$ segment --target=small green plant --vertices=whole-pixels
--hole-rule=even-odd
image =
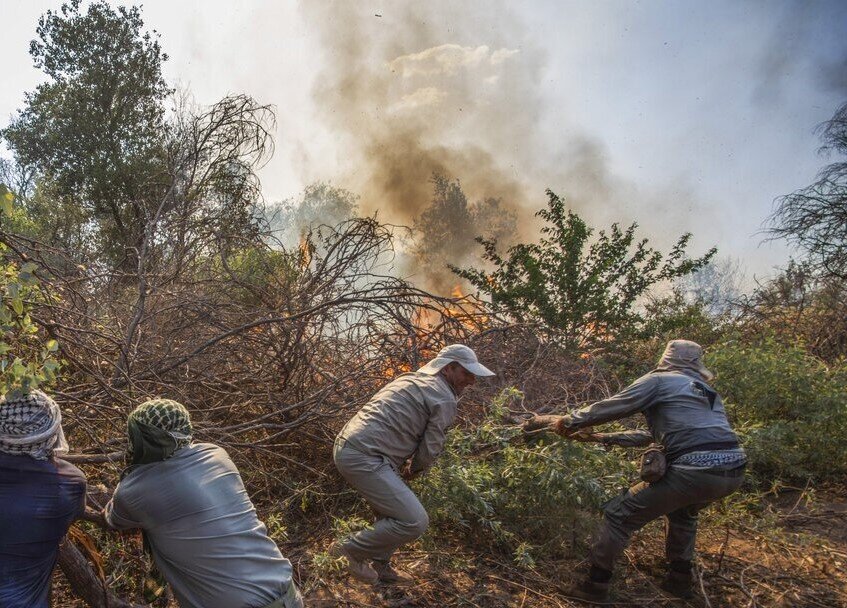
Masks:
[[[531,544],[522,541],[514,550],[513,555],[514,562],[519,566],[527,569],[531,569],[535,567],[535,560],[532,554],[533,548]]]
[[[270,513],[264,520],[268,533],[271,539],[278,544],[288,542],[289,536],[287,527],[283,522],[283,516],[278,513]]]
[[[345,573],[345,563],[344,558],[338,557],[334,557],[327,552],[319,552],[314,554],[311,561],[312,565],[312,575],[319,580],[327,580],[340,577]]]
[[[31,316],[33,304],[44,300],[44,291],[35,273],[37,266],[30,262],[20,265],[7,259],[8,248],[0,242],[0,293],[2,300],[0,307],[0,395],[14,396],[51,383],[55,381],[60,365],[56,357],[59,346],[55,339],[43,341]],[[10,217],[14,212],[14,196],[0,183],[0,218]]]
[[[313,554],[312,559],[312,574],[318,581],[322,581],[340,577],[344,574],[346,558],[342,557],[335,557],[328,552],[324,551]],[[342,541],[353,533],[371,526],[365,519],[355,515],[347,518],[333,518],[332,528],[335,541]]]
[[[370,523],[361,517],[355,515],[347,518],[333,518],[333,533],[336,540],[343,540],[352,534],[366,528],[371,527],[371,523]]]
[[[607,496],[624,484],[628,468],[626,460],[597,446],[570,442],[556,438],[524,439],[519,428],[502,422],[505,403],[521,395],[516,389],[508,389],[493,400],[487,418],[473,429],[454,428],[448,435],[448,444],[438,463],[429,474],[415,484],[429,513],[436,534],[466,533],[476,539],[509,551],[517,564],[531,568],[536,560],[550,554],[568,553],[573,548],[574,538],[583,536]]]

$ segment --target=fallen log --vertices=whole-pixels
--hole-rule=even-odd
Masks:
[[[73,464],[92,464],[112,462],[118,461],[124,457],[125,452],[119,451],[102,454],[66,454],[61,456],[62,459]]]
[[[109,590],[104,580],[98,577],[91,565],[82,553],[70,539],[67,535],[59,546],[58,563],[73,593],[92,608],[146,608],[145,606],[131,603],[117,596]]]

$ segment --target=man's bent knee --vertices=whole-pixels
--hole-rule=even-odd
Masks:
[[[429,524],[429,519],[428,515],[424,510],[419,513],[415,513],[413,517],[403,521],[398,521],[398,524],[402,532],[403,536],[410,540],[417,539],[425,533]]]

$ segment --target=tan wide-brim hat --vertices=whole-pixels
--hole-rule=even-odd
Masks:
[[[496,374],[490,370],[479,362],[477,356],[473,350],[467,346],[459,344],[454,344],[445,347],[438,354],[438,355],[418,370],[419,372],[432,375],[437,374],[443,367],[452,362],[456,362],[469,372],[477,376],[486,377],[494,376]]]

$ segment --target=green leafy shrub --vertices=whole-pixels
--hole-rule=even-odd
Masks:
[[[707,363],[717,374],[716,386],[721,393],[743,439],[754,469],[761,474],[786,478],[831,477],[847,473],[847,383],[847,364],[844,360],[828,365],[810,354],[800,345],[788,346],[768,337],[754,344],[728,340],[709,350]]]
[[[491,272],[471,268],[463,269],[450,265],[451,270],[490,298],[492,303],[517,321],[538,323],[551,332],[559,344],[572,351],[608,346],[626,339],[643,324],[644,320],[637,304],[657,284],[693,273],[707,264],[717,251],[713,248],[700,258],[688,258],[686,250],[692,234],[683,234],[666,255],[648,245],[648,239],[636,239],[634,223],[624,230],[617,223],[593,236],[594,230],[579,216],[567,207],[563,199],[548,189],[548,206],[536,214],[545,221],[540,242],[516,244],[508,249],[505,257],[498,253],[496,240],[477,238],[483,249],[482,260],[494,268]]]
[[[496,545],[511,552],[516,564],[531,567],[537,557],[566,552],[587,529],[586,524],[596,516],[599,505],[614,491],[625,485],[627,466],[618,455],[608,453],[598,446],[575,443],[547,436],[527,442],[518,427],[503,423],[504,403],[518,392],[514,389],[508,389],[492,402],[488,417],[472,429],[455,428],[448,434],[448,444],[438,463],[416,486],[437,533],[467,532],[480,541]]]
[[[259,247],[245,247],[213,261],[213,272],[222,273],[229,278],[232,299],[244,305],[278,304],[294,298],[300,275],[308,265],[314,252],[314,245],[310,239],[304,239],[299,249],[289,252]]]
[[[43,300],[43,288],[35,275],[36,265],[30,262],[20,265],[7,259],[7,247],[0,243],[0,295],[2,299],[0,306],[0,395],[13,395],[28,391],[53,382],[58,372],[60,362],[54,357],[59,347],[55,339],[42,340],[30,315],[33,304]],[[0,221],[17,213],[13,204],[14,197],[4,186],[0,184]]]

